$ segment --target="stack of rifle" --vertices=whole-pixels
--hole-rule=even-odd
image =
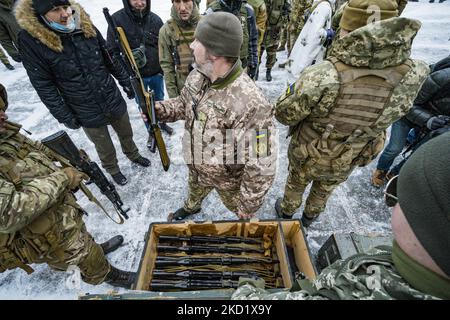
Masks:
[[[283,285],[279,272],[278,262],[272,241],[267,242],[261,239],[225,236],[169,236],[159,235],[157,249],[158,253],[152,275],[150,290],[156,291],[191,290],[233,288],[237,288],[239,277],[254,278],[264,278],[267,287],[279,287]]]

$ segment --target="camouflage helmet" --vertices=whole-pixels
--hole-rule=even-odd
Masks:
[[[0,110],[5,112],[8,106],[8,102],[6,89],[1,83],[0,86]]]
[[[343,11],[339,26],[343,29],[350,31],[352,31],[364,26],[372,22],[383,20],[398,16],[397,3],[395,0],[349,0]]]

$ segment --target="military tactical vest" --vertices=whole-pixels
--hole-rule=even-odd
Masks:
[[[246,67],[248,61],[249,49],[249,34],[247,10],[243,2],[240,10],[238,18],[240,20],[243,31],[243,42],[241,47],[240,58],[243,64],[243,67]],[[216,0],[209,6],[206,12],[210,10],[213,12],[224,11],[219,2]]]
[[[182,30],[173,19],[169,19],[168,24],[171,38],[174,42],[175,46],[171,48],[172,52],[172,56],[174,60],[176,72],[186,76],[190,73],[190,67],[193,62],[193,58],[191,50],[189,46],[194,40],[195,25],[190,29]]]
[[[381,70],[349,66],[332,57],[328,59],[333,63],[338,73],[340,84],[339,94],[328,114],[323,117],[309,117],[303,122],[298,135],[301,145],[305,146],[307,156],[315,160],[315,165],[326,167],[332,167],[334,171],[345,171],[356,165],[367,165],[382,149],[384,145],[386,127],[377,124],[378,119],[382,116],[390,100],[393,91],[411,67],[411,60],[407,60],[404,64],[398,66],[385,68]]]
[[[287,1],[288,0],[266,0],[267,14],[267,24],[272,26],[277,25],[282,22],[282,15],[283,7]]]
[[[0,152],[0,176],[14,184],[16,190],[22,189],[22,180],[20,174],[16,173],[15,169],[17,162],[26,158],[28,154],[34,151],[39,151],[47,155],[46,148],[38,141],[33,141],[18,133],[22,126],[7,121],[6,126],[7,130],[2,137],[3,142]],[[33,273],[33,269],[27,263],[32,260],[28,257],[29,253],[25,248],[22,251],[20,231],[11,234],[5,233],[0,233],[0,273],[6,270],[18,267],[29,273]],[[56,255],[62,257],[63,253],[57,242],[58,237],[51,228],[43,235]],[[43,173],[54,172],[55,168],[51,166],[51,164],[44,161],[38,161],[43,169]],[[61,201],[69,202],[74,206],[78,206],[74,197],[61,197]],[[55,206],[47,210],[57,210]]]

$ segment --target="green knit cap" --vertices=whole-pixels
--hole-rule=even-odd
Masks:
[[[240,51],[243,40],[243,32],[241,24],[238,18],[231,13],[223,12],[214,12],[203,17],[199,22],[195,31],[194,37],[204,45],[214,56],[231,57],[240,58]]]
[[[397,3],[395,0],[350,0],[345,7],[343,13],[339,26],[343,29],[350,31],[357,29],[366,25],[371,22],[375,22],[378,20],[383,20],[398,16]]]
[[[414,233],[424,248],[446,275],[450,276],[450,131],[430,140],[418,149],[403,166],[400,172],[397,184],[397,192],[400,206]]]

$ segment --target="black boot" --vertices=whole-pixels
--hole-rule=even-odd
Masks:
[[[5,67],[9,70],[15,70],[15,69],[12,65],[8,63],[9,64],[5,64]]]
[[[278,217],[278,218],[283,219],[292,219],[292,216],[287,215],[282,212],[281,204],[282,200],[282,198],[278,198],[276,201],[275,206],[276,213]]]
[[[118,174],[111,175],[113,179],[116,183],[120,185],[124,185],[128,182],[126,177],[120,172],[116,173]]]
[[[301,216],[301,220],[303,227],[307,228],[308,227],[318,218],[316,217],[311,218],[307,217],[303,212],[302,218]]]
[[[132,160],[132,162],[139,165],[143,167],[149,167],[151,165],[151,161],[148,159],[144,157],[140,156],[134,160]]]
[[[159,123],[160,129],[166,132],[167,134],[172,135],[173,133],[173,129],[165,123]]]
[[[268,82],[272,81],[271,70],[272,69],[267,69],[266,74],[266,79]]]
[[[185,210],[184,207],[179,209],[174,213],[170,213],[167,218],[168,222],[170,222],[174,220],[176,221],[180,221],[191,215],[195,214],[201,211],[201,208],[199,208],[191,212]]]
[[[100,244],[101,247],[104,253],[107,254],[116,250],[122,244],[124,240],[123,236],[119,235],[117,235],[105,242]]]
[[[131,287],[134,282],[136,277],[136,273],[134,272],[124,271],[111,266],[111,270],[110,271],[107,275],[105,279],[105,282],[113,286],[118,287],[122,287],[127,289],[131,289]]]

